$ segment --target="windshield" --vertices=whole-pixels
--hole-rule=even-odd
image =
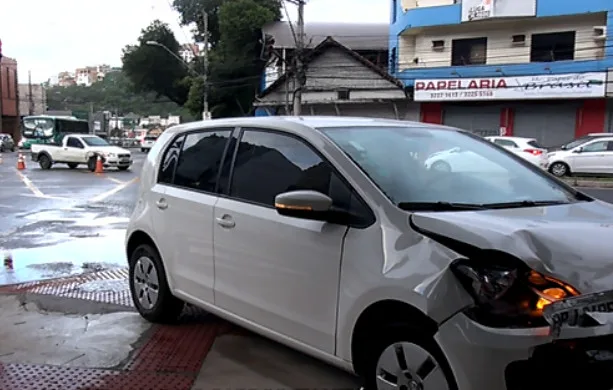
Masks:
[[[498,149],[490,142],[466,133],[433,128],[395,127],[354,127],[350,128],[321,128],[320,130],[342,149],[385,194],[396,205],[415,203],[453,203],[487,205],[523,202],[540,202],[567,203],[577,199],[576,193],[562,186],[542,172],[510,153]]]
[[[99,137],[82,137],[81,139],[89,146],[110,146],[110,144],[105,140]]]
[[[53,136],[54,130],[54,120],[50,118],[36,118],[28,117],[23,119],[22,128],[22,133],[24,137],[33,138],[49,138]]]
[[[570,150],[587,142],[597,137],[589,136],[584,136],[570,142],[566,144],[562,145],[560,149],[565,150]]]

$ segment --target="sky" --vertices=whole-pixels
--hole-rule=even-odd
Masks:
[[[34,83],[42,83],[62,71],[73,71],[79,67],[107,64],[120,67],[122,47],[136,42],[142,28],[146,27],[152,20],[159,19],[169,24],[175,33],[177,40],[182,43],[191,41],[190,27],[179,26],[179,16],[171,7],[172,0],[107,0],[96,2],[89,0],[22,0],[18,1],[2,1],[0,12],[0,37],[3,55],[17,59],[20,83],[27,83],[29,71]],[[307,0],[305,11],[305,22],[338,22],[389,23],[389,0]],[[289,13],[296,15],[295,7],[290,6]]]

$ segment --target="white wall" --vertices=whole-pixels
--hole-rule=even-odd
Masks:
[[[419,68],[451,66],[451,56],[452,40],[457,39],[487,37],[487,65],[522,63],[530,63],[531,34],[571,31],[576,31],[575,60],[586,60],[603,58],[605,41],[593,40],[594,31],[592,27],[606,25],[606,15],[602,13],[589,15],[579,15],[568,17],[544,18],[532,19],[524,21],[492,21],[469,23],[459,25],[418,29],[409,29],[399,39],[399,70]],[[511,43],[512,35],[526,34],[526,41],[525,46],[513,46]],[[444,50],[440,51],[431,50],[433,40],[445,40]],[[420,59],[417,64],[413,63],[414,58]]]
[[[405,11],[415,8],[427,7],[440,6],[451,5],[455,4],[455,0],[402,0],[401,3],[402,9]]]

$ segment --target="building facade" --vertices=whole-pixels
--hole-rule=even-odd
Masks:
[[[14,140],[16,141],[20,140],[19,124],[20,126],[19,95],[17,69],[17,60],[2,56],[0,60],[0,133],[4,133],[11,134]]]
[[[20,99],[19,104],[19,111],[21,116],[34,115],[42,115],[46,113],[47,109],[47,97],[46,90],[43,85],[37,84],[18,84],[18,91]]]
[[[420,117],[423,122],[438,123],[464,128],[478,133],[536,137],[544,146],[554,146],[591,132],[613,132],[613,0],[470,0],[391,0],[389,71],[408,87],[414,100],[420,104]]]

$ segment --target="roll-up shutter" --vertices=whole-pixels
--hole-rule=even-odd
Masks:
[[[515,106],[514,109],[514,128],[513,135],[517,137],[536,138],[540,144],[546,147],[551,147],[558,146],[575,138],[576,120],[577,110],[579,107],[579,102],[541,103],[536,102]]]
[[[443,106],[443,124],[449,126],[460,128],[484,136],[499,135],[500,127],[500,119],[501,107],[475,104],[469,105],[447,105]]]

